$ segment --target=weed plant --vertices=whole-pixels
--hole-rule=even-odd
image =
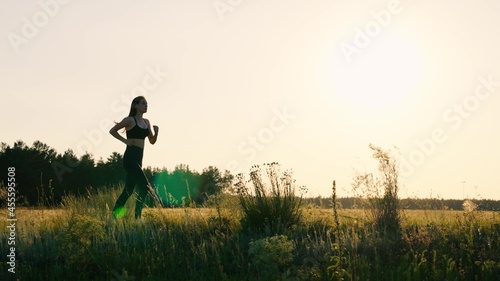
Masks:
[[[259,231],[274,234],[278,234],[291,227],[299,223],[301,218],[301,212],[302,196],[296,195],[296,184],[290,172],[281,172],[280,167],[278,163],[265,164],[267,178],[263,177],[259,166],[252,167],[249,183],[252,185],[252,189],[248,187],[248,182],[245,182],[241,174],[237,176],[237,181],[236,186],[241,205],[243,216],[241,223],[243,228],[255,231]]]

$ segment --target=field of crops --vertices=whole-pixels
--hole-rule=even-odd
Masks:
[[[496,280],[500,274],[500,214],[493,212],[433,210],[405,211],[401,214],[401,236],[396,240],[376,233],[364,210],[338,210],[338,225],[334,222],[333,209],[302,205],[302,219],[296,224],[277,233],[269,229],[259,232],[244,228],[240,222],[242,214],[237,201],[221,199],[209,207],[168,209],[154,208],[145,209],[142,221],[134,220],[132,210],[124,218],[117,220],[111,216],[110,208],[116,199],[117,191],[80,198],[68,197],[60,209],[16,209],[15,250],[15,273],[9,272],[9,232],[5,231],[9,225],[7,207],[0,210],[1,245],[0,280],[239,280],[471,280]],[[126,206],[133,210],[133,203],[130,199]]]

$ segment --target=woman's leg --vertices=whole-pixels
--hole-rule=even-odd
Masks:
[[[113,210],[113,215],[116,217],[122,217],[126,214],[126,210],[123,209],[124,206],[129,197],[133,194],[134,189],[136,185],[136,177],[127,168],[127,176],[124,188],[122,192],[118,198],[115,204],[115,206]]]
[[[149,188],[149,183],[141,168],[139,166],[139,170],[136,172],[137,178],[137,198],[135,210],[135,218],[137,219],[141,218],[142,210],[145,203],[145,202]]]
[[[149,188],[149,183],[142,169],[142,162],[143,150],[139,148],[129,146],[125,152],[124,157],[124,167],[127,172],[127,177],[124,189],[117,201],[113,213],[116,217],[120,217],[127,213],[123,211],[123,207],[129,197],[133,194],[135,186],[137,185],[137,198],[135,212],[135,217],[141,219],[142,209],[146,199]]]
[[[125,204],[128,199],[133,193],[135,187],[137,183],[136,176],[135,176],[133,168],[137,161],[142,161],[142,158],[139,158],[139,155],[136,150],[132,147],[127,146],[127,147],[124,153],[123,160],[123,166],[127,174],[124,188],[122,192],[118,198],[113,209],[113,215],[117,218],[123,217],[126,213],[126,209],[123,208]]]

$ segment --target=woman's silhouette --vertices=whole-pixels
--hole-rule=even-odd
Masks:
[[[113,210],[113,214],[115,218],[123,217],[127,212],[124,206],[129,197],[132,195],[135,188],[137,185],[137,198],[135,210],[135,218],[140,220],[143,207],[148,191],[151,191],[154,197],[154,192],[142,170],[142,163],[145,140],[146,136],[151,144],[155,144],[157,139],[159,130],[158,126],[153,126],[154,133],[152,132],[149,120],[143,118],[143,114],[147,112],[148,105],[146,99],[142,96],[137,96],[132,102],[129,115],[109,130],[110,134],[127,145],[123,158],[123,164],[127,174],[125,186],[123,191],[117,200]],[[126,138],[120,135],[118,131],[124,127],[126,131]]]

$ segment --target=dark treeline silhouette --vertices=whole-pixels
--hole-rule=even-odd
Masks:
[[[17,202],[25,206],[54,206],[59,204],[65,194],[84,195],[91,189],[113,188],[124,183],[126,174],[122,164],[123,154],[114,152],[106,159],[95,160],[92,155],[87,153],[78,158],[70,148],[60,155],[54,149],[39,141],[35,141],[31,147],[20,140],[11,145],[1,142],[0,147],[0,187],[0,205],[5,205],[7,198],[5,191],[9,167],[15,167],[16,197]],[[208,197],[232,186],[233,177],[227,170],[223,173],[215,167],[205,168],[201,173],[191,170],[188,165],[180,164],[172,171],[163,170],[149,167],[144,168],[144,173],[156,190],[164,206],[184,206],[194,204],[200,205],[206,201]],[[464,200],[448,199],[411,199],[400,199],[400,206],[404,209],[435,209],[462,210]],[[500,200],[471,199],[477,206],[477,210],[500,210]],[[363,207],[359,198],[338,198],[337,203],[341,208],[350,209]],[[329,198],[305,198],[305,203],[327,207],[331,205]]]
[[[443,199],[427,198],[423,199],[417,198],[406,198],[404,199],[399,199],[401,208],[409,210],[463,210],[464,200],[454,199]],[[500,200],[476,199],[465,199],[472,201],[476,206],[475,210],[494,211],[500,211]],[[346,209],[357,209],[363,206],[363,199],[351,197],[346,198],[337,198],[336,200],[338,207]],[[326,198],[319,197],[315,198],[311,198],[305,199],[305,203],[320,206],[331,206],[331,198]]]
[[[96,161],[91,154],[87,153],[78,158],[71,148],[60,154],[41,141],[35,141],[31,147],[19,139],[11,146],[2,142],[0,146],[0,178],[0,185],[5,188],[7,181],[9,167],[15,167],[16,195],[17,203],[26,206],[54,206],[59,204],[64,195],[83,195],[91,189],[110,188],[123,184],[126,174],[122,163],[123,155],[114,151],[106,160],[101,159]],[[143,169],[146,176],[157,189],[164,204],[169,206],[195,203],[200,204],[204,202],[208,196],[219,192],[230,185],[233,177],[227,170],[223,173],[216,168],[211,166],[205,169],[200,173],[190,170],[188,165],[177,165],[173,171],[162,170],[158,168],[147,167]],[[0,205],[5,205],[6,196],[0,196]]]

